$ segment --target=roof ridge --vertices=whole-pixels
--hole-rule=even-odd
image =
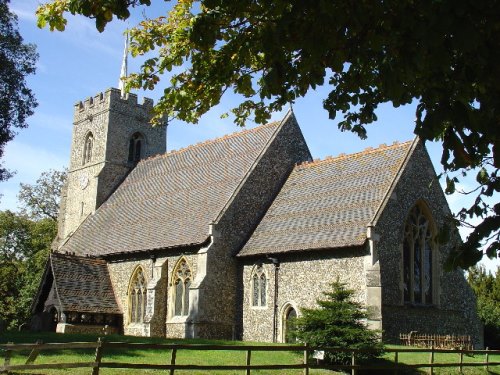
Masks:
[[[166,152],[162,154],[157,154],[141,160],[139,163],[141,163],[155,159],[163,158],[179,154],[193,149],[229,139],[239,136],[241,136],[264,129],[264,128],[269,127],[275,125],[279,123],[279,121],[275,121],[260,125],[253,128],[240,130],[214,138],[203,141],[183,147],[177,150],[173,150]]]
[[[335,157],[327,156],[323,159],[318,158],[311,161],[305,161],[296,165],[299,169],[311,167],[314,167],[321,164],[325,164],[336,161],[351,158],[354,156],[360,156],[380,152],[386,150],[404,146],[413,142],[412,140],[403,142],[395,141],[390,145],[384,144],[386,143],[381,144],[376,148],[368,147],[361,151],[353,153],[348,154],[342,153]]]

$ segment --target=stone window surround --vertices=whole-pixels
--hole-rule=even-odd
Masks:
[[[147,310],[147,289],[148,281],[144,269],[140,264],[134,268],[134,270],[130,279],[129,286],[127,293],[128,299],[127,304],[128,302],[128,315],[127,313],[128,326],[132,327],[136,327],[143,326],[145,322],[132,322],[132,303],[131,298],[133,298],[132,288],[133,288],[136,278],[139,272],[141,272],[144,279],[144,287],[146,290],[143,297],[142,302],[143,320]]]
[[[250,277],[248,283],[250,287],[249,299],[248,304],[252,310],[267,310],[269,305],[268,300],[269,302],[269,295],[268,297],[270,279],[265,265],[261,263],[257,263],[252,267],[252,271],[250,273]],[[265,274],[266,286],[265,294],[266,296],[266,305],[255,305],[253,304],[254,276],[257,272],[261,272],[260,274]],[[260,302],[260,291],[259,293],[259,304]]]
[[[439,308],[439,302],[440,284],[439,282],[440,274],[439,270],[440,266],[438,265],[440,260],[439,253],[439,246],[434,238],[437,233],[437,227],[430,209],[426,201],[422,199],[418,199],[410,208],[407,213],[402,230],[401,239],[399,244],[400,260],[400,279],[399,283],[400,291],[400,303],[402,306],[413,307],[417,308],[422,307],[427,308],[432,307]],[[432,303],[428,304],[405,301],[404,296],[404,247],[403,243],[405,234],[405,227],[410,214],[418,206],[428,221],[433,238],[431,243],[432,261],[432,268],[431,272],[432,284]],[[412,267],[412,278],[413,274],[413,264]]]

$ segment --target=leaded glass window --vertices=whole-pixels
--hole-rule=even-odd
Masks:
[[[252,276],[252,284],[251,288],[252,292],[252,306],[266,306],[267,302],[267,279],[262,265],[258,265],[260,266],[255,267],[254,272]]]
[[[433,304],[433,239],[432,229],[429,220],[423,212],[421,208],[417,205],[411,211],[406,222],[405,227],[403,246],[403,297],[405,303],[428,304]]]
[[[147,297],[146,296],[147,290],[146,286],[146,282],[142,268],[139,267],[133,275],[129,292],[130,321],[132,323],[143,323],[146,310]]]
[[[188,264],[185,259],[181,259],[176,267],[174,271],[174,291],[175,295],[174,302],[174,316],[187,316],[189,312],[189,291],[191,284],[191,272]]]

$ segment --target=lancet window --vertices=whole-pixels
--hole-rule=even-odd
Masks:
[[[144,142],[144,138],[141,133],[137,132],[132,135],[132,136],[129,141],[129,149],[128,160],[129,162],[133,162],[135,163],[139,161],[142,157]]]
[[[85,138],[84,149],[83,158],[83,162],[82,164],[84,165],[91,162],[92,161],[92,157],[94,141],[93,135],[90,131]]]

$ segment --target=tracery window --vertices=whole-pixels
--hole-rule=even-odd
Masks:
[[[140,266],[134,273],[131,282],[129,290],[129,300],[130,322],[133,323],[143,323],[147,305],[147,293],[146,282],[143,270]]]
[[[255,267],[252,277],[252,306],[258,307],[262,307],[266,306],[267,302],[267,280],[265,272],[262,265],[259,265]]]
[[[175,297],[174,308],[174,316],[187,316],[189,312],[189,290],[191,283],[191,277],[192,279],[191,271],[187,262],[185,259],[181,259],[175,268],[173,277],[174,281],[174,293]]]
[[[141,159],[142,155],[143,149],[144,138],[141,133],[137,132],[132,135],[132,136],[129,141],[129,148],[128,161],[131,162],[137,162]]]
[[[84,165],[92,161],[93,146],[94,142],[93,134],[90,131],[85,138],[84,149],[83,158],[83,162],[82,164]]]
[[[403,248],[403,291],[405,303],[426,304],[432,304],[434,296],[433,289],[433,270],[434,266],[433,253],[433,229],[429,220],[424,213],[419,205],[416,205],[410,212],[405,225]]]

